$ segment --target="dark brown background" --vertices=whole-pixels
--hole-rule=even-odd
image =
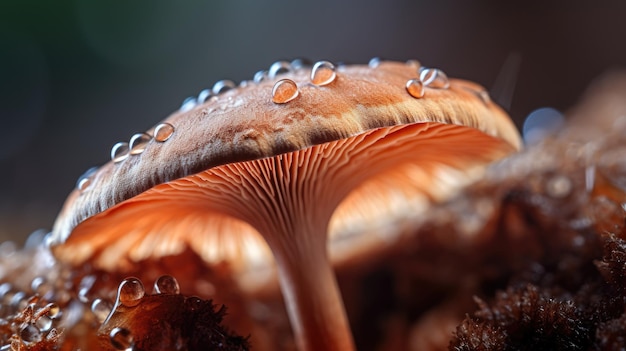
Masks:
[[[449,75],[474,80],[488,87],[492,85],[507,55],[516,51],[523,58],[511,112],[519,126],[527,114],[538,107],[550,106],[563,110],[574,103],[594,77],[612,68],[626,65],[626,2],[528,1],[523,5],[504,1],[320,1],[304,3],[289,1],[216,1],[194,2],[162,1],[104,2],[85,0],[30,1],[3,0],[0,9],[0,238],[15,237],[18,241],[37,228],[50,228],[64,198],[74,185],[77,177],[87,168],[107,161],[110,147],[117,141],[126,140],[135,132],[144,130],[177,108],[183,99],[224,78],[236,80],[249,79],[257,70],[266,68],[277,59],[300,57],[348,62],[366,62],[373,56],[402,60],[417,58],[425,65],[443,68]]]

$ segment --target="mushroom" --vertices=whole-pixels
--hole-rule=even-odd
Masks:
[[[286,65],[256,75],[254,82],[248,82],[209,98],[204,96],[196,107],[188,105],[145,134],[132,137],[130,144],[122,143],[112,149],[112,161],[83,177],[66,202],[54,226],[50,242],[56,257],[75,266],[88,262],[103,270],[123,269],[139,261],[179,253],[190,247],[208,262],[218,262],[237,257],[229,262],[236,272],[254,272],[271,250],[276,263],[278,278],[299,350],[353,350],[354,346],[346,314],[328,254],[328,242],[343,237],[361,221],[377,226],[378,232],[392,230],[399,220],[416,214],[428,200],[439,200],[478,176],[485,165],[521,148],[519,134],[504,111],[490,101],[483,88],[468,81],[448,79],[441,70],[422,68],[414,61],[406,63],[392,62],[336,67],[323,60],[311,69]],[[376,240],[364,240],[355,251],[378,245]],[[252,273],[239,281],[255,280]]]

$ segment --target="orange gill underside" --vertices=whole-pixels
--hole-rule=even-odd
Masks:
[[[58,248],[58,253],[76,265],[91,258],[95,267],[111,271],[123,271],[138,261],[179,254],[189,246],[209,264],[227,261],[235,273],[244,276],[255,269],[272,267],[272,256],[260,233],[274,241],[271,245],[292,246],[291,236],[300,245],[312,244],[303,231],[323,235],[328,231],[332,242],[342,242],[341,254],[363,250],[381,240],[381,232],[369,237],[358,233],[393,229],[393,222],[418,214],[430,200],[440,200],[477,175],[466,170],[480,170],[482,165],[503,157],[515,150],[508,143],[471,128],[437,123],[418,123],[409,125],[375,129],[356,136],[269,158],[224,165],[160,185],[115,206],[79,224],[65,244]],[[91,230],[103,223],[110,223],[106,229]],[[332,252],[333,260],[346,260],[337,253]],[[246,284],[256,285],[246,276]],[[96,222],[96,217],[109,219]],[[89,233],[100,232],[97,237]]]

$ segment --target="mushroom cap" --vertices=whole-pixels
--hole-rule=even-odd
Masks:
[[[474,178],[486,164],[520,148],[521,142],[517,130],[505,112],[487,98],[484,88],[472,82],[450,78],[448,88],[430,88],[425,84],[425,95],[417,99],[407,92],[406,81],[420,77],[416,65],[394,62],[383,62],[376,67],[365,65],[341,66],[331,84],[320,86],[310,83],[310,69],[296,69],[276,78],[287,78],[296,83],[299,95],[283,105],[272,101],[272,91],[277,79],[268,79],[229,90],[187,111],[177,111],[164,121],[174,126],[174,133],[165,142],[149,141],[142,152],[119,162],[109,162],[90,175],[89,185],[74,190],[69,196],[55,223],[50,240],[57,258],[72,264],[81,264],[107,251],[109,255],[96,260],[100,268],[112,270],[130,261],[179,253],[196,241],[195,249],[207,260],[226,260],[235,256],[242,271],[271,257],[262,238],[245,234],[251,231],[245,224],[234,224],[232,237],[215,238],[179,228],[206,227],[198,216],[173,221],[168,217],[142,217],[142,212],[156,209],[136,207],[131,200],[140,196],[159,196],[159,185],[181,179],[213,168],[235,163],[268,158],[360,135],[380,129],[421,124],[425,126],[460,126],[458,130],[445,129],[442,135],[450,134],[450,139],[442,138],[442,142],[458,145],[454,135],[464,135],[459,140],[477,137],[473,156],[461,155],[458,160],[442,162],[441,167],[424,170],[414,191],[407,194],[437,200],[447,196],[452,183],[460,179],[468,181]],[[371,216],[362,210],[351,220],[344,219],[342,213],[350,214],[350,204],[363,203],[363,197],[350,194],[337,210],[330,227],[332,232],[348,230]],[[416,182],[397,172],[392,177],[363,185],[363,191],[376,194],[385,182]],[[158,227],[159,235],[149,240],[151,233],[135,233],[151,226]],[[121,207],[129,214],[123,219],[107,215],[114,207],[119,215]],[[127,253],[141,246],[141,254],[128,253],[126,260],[119,260],[122,252]],[[212,222],[210,226],[231,226],[231,220]],[[449,157],[455,152],[444,147],[441,153]],[[434,176],[441,181],[435,184],[425,182]],[[370,240],[359,247],[372,246],[375,241]],[[365,207],[376,207],[376,201],[370,201]],[[227,247],[218,254],[217,244]],[[161,234],[168,231],[179,234],[168,236]],[[380,193],[379,200],[392,195]],[[395,201],[395,206],[402,206],[402,202]],[[154,127],[146,133],[154,134]]]

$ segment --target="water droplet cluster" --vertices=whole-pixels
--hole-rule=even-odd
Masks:
[[[321,87],[329,85],[335,81],[337,77],[336,68],[334,64],[328,61],[318,61],[312,66],[310,74],[310,81],[314,86]],[[277,81],[274,85],[272,91],[271,101],[276,104],[284,104],[293,100],[299,96],[299,90],[296,82],[290,79],[285,78]],[[298,69],[304,69],[307,65],[302,61],[288,63],[284,61],[279,61],[271,66],[267,74],[270,79],[276,77],[276,75]],[[265,79],[262,73],[257,73],[259,82]],[[255,82],[257,77],[255,74]]]
[[[35,231],[28,239],[24,248],[19,251],[15,245],[0,244],[0,265],[1,269],[0,294],[0,350],[15,350],[48,349],[47,345],[52,345],[58,341],[60,335],[59,331],[64,313],[61,306],[66,306],[71,298],[64,277],[69,274],[69,270],[61,270],[44,246],[44,236]],[[67,326],[71,324],[64,322]]]
[[[246,339],[232,334],[220,325],[225,312],[225,307],[218,308],[209,300],[203,300],[197,297],[181,295],[178,281],[173,276],[165,275],[158,278],[154,283],[154,294],[149,294],[140,280],[132,277],[123,280],[119,286],[115,304],[113,308],[101,299],[96,299],[92,304],[92,312],[100,322],[108,310],[108,315],[98,326],[98,337],[100,341],[108,343],[113,350],[163,350],[186,349],[185,344],[194,345],[202,345],[204,349],[229,349],[246,350],[250,348]]]
[[[174,127],[168,123],[161,123],[154,128],[154,137],[147,133],[137,133],[132,136],[129,142],[119,142],[114,145],[111,150],[111,158],[114,163],[118,163],[133,155],[139,155],[144,152],[149,143],[153,140],[160,142],[165,142],[171,137],[174,132]]]
[[[123,280],[119,285],[115,302],[112,306],[106,300],[98,299],[93,300],[91,307],[92,312],[95,314],[98,320],[103,320],[103,324],[107,322],[115,311],[121,306],[126,307],[136,307],[146,295],[146,290],[142,282],[138,278],[130,277]],[[156,280],[154,284],[154,292],[157,294],[180,294],[180,289],[177,281],[174,277],[167,275],[163,275]],[[107,315],[104,319],[102,318],[106,313]]]
[[[417,78],[412,78],[407,81],[405,85],[406,91],[413,97],[418,99],[424,97],[427,88],[436,89],[448,89],[450,85],[447,75],[441,69],[423,67],[419,61],[415,60],[410,60],[405,63],[415,70],[419,77]],[[377,67],[380,63],[379,61],[376,65]],[[372,66],[371,61],[370,62],[370,66]]]

